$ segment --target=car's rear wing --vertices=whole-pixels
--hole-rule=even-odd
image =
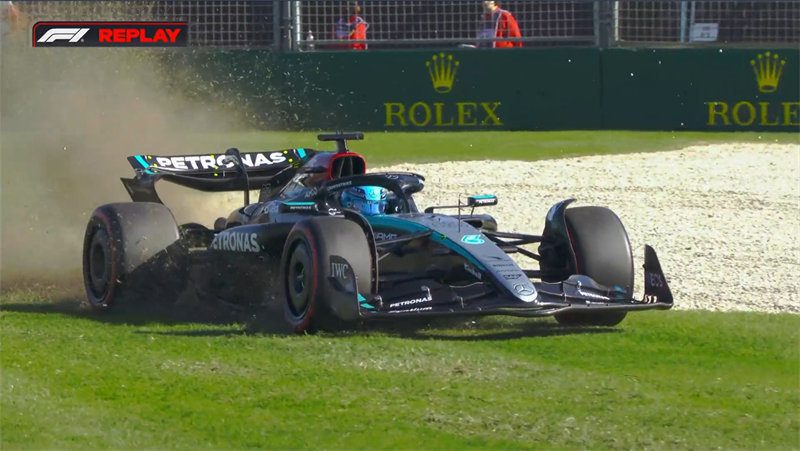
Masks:
[[[237,174],[236,164],[228,159],[229,155],[225,153],[211,154],[181,155],[177,156],[137,155],[127,157],[129,162],[135,171],[153,174],[158,173],[175,174],[200,177],[218,178]],[[311,156],[313,152],[302,148],[273,151],[249,152],[240,153],[241,161],[249,174],[262,173],[275,173],[287,167],[296,167]]]
[[[237,164],[231,152],[172,156],[144,155],[134,155],[127,158],[136,173],[135,178],[121,178],[123,184],[134,201],[162,202],[155,191],[154,184],[161,179],[194,189],[205,191],[233,191],[258,188],[276,181],[290,178],[297,170],[317,152],[310,149],[298,148],[285,150],[235,153],[242,164]],[[242,167],[247,174],[242,174]]]

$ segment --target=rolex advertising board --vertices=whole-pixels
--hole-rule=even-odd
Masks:
[[[778,92],[787,60],[775,52],[767,52],[757,54],[755,58],[750,60],[758,93],[757,95],[743,96],[729,101],[723,100],[707,101],[707,123],[708,127],[723,126],[747,127],[755,124],[761,127],[800,127],[800,101],[782,99],[772,94]],[[794,91],[797,91],[797,81],[794,79]],[[795,76],[798,69],[794,66]],[[790,74],[787,79],[793,78]]]
[[[568,124],[576,122],[595,128],[599,123],[598,109],[599,103],[597,60],[598,53],[590,49],[576,49],[570,52],[544,50],[530,51],[457,50],[446,51],[365,52],[310,53],[287,55],[288,72],[292,74],[287,83],[288,95],[296,95],[304,91],[312,94],[313,102],[302,102],[307,110],[309,127],[400,130],[527,130],[569,128]],[[310,72],[314,76],[301,76]]]
[[[683,130],[743,130],[800,131],[800,52],[796,49],[666,49],[626,50],[616,49],[603,52],[602,62],[604,102],[602,127],[612,129]]]
[[[800,50],[785,48],[761,49],[605,49],[583,48],[525,49],[458,49],[444,50],[303,52],[279,54],[257,50],[193,54],[194,64],[203,67],[210,83],[252,116],[264,127],[294,129],[421,131],[427,130],[549,130],[594,129],[671,130],[745,130],[800,131]]]

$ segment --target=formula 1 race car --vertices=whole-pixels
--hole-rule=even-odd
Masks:
[[[86,228],[83,257],[84,279],[89,304],[103,310],[125,298],[167,293],[173,300],[186,283],[190,267],[204,268],[192,281],[234,304],[266,289],[276,293],[289,324],[295,332],[348,328],[363,320],[430,316],[495,314],[534,317],[553,315],[561,324],[613,326],[622,321],[628,311],[672,308],[673,298],[653,248],[645,246],[643,300],[633,299],[634,267],[628,236],[618,217],[609,209],[593,206],[568,208],[573,199],[561,201],[548,210],[542,235],[500,232],[492,215],[474,213],[476,209],[498,204],[494,195],[475,195],[453,205],[433,206],[420,211],[412,197],[424,187],[424,176],[406,172],[367,173],[364,157],[347,149],[347,140],[364,139],[361,133],[319,135],[320,141],[336,141],[337,151],[318,151],[303,148],[245,153],[230,149],[223,154],[172,156],[137,155],[128,158],[137,175],[121,179],[133,202],[108,204],[96,208]],[[170,210],[163,205],[154,187],[160,179],[203,191],[244,191],[244,206],[215,222],[213,230],[198,224],[177,224]],[[517,254],[538,261],[538,269],[521,269],[508,254]],[[260,189],[258,202],[250,203],[250,189]],[[522,247],[538,243],[538,253]],[[270,274],[278,282],[263,286]]]

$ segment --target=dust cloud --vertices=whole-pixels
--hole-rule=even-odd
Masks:
[[[125,157],[140,153],[172,155],[225,150],[202,147],[203,134],[226,132],[239,129],[231,113],[184,99],[175,88],[166,86],[163,75],[166,68],[158,62],[159,52],[175,50],[153,49],[31,48],[28,26],[14,32],[4,32],[0,49],[0,284],[5,288],[23,283],[67,283],[81,288],[81,249],[86,222],[93,209],[100,204],[130,200],[119,179],[134,174]],[[215,196],[159,186],[159,191],[180,222],[196,221],[208,225],[218,216],[235,207],[241,196],[229,194]],[[187,137],[191,137],[192,147],[187,149]]]

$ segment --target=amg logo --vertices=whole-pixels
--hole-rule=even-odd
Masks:
[[[350,268],[347,263],[338,263],[331,261],[331,276],[343,280],[347,278]]]
[[[88,28],[54,28],[47,31],[42,37],[36,41],[40,43],[48,43],[63,40],[73,43],[79,42],[90,29]]]
[[[374,236],[377,241],[383,241],[390,240],[394,239],[398,237],[398,234],[394,233],[380,232],[375,232]]]
[[[256,233],[228,232],[227,233],[223,232],[215,236],[210,248],[215,250],[241,252],[260,252],[261,248],[258,242]]]

